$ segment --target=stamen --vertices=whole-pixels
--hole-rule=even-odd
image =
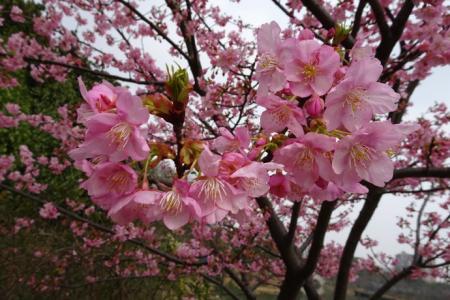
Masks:
[[[303,68],[302,74],[305,80],[311,80],[316,76],[317,72],[316,66],[312,64],[306,64]]]
[[[280,106],[272,113],[276,123],[280,125],[287,125],[288,122],[291,115],[291,110],[287,105],[284,105]]]
[[[108,133],[107,134],[110,139],[111,139],[111,143],[115,145],[119,148],[124,149],[127,144],[132,131],[132,129],[130,125],[124,122],[121,122],[112,127]]]
[[[215,203],[219,200],[219,201],[226,195],[225,186],[220,180],[213,178],[209,178],[204,181],[200,193],[204,195],[207,200],[207,201],[211,201]]]
[[[118,171],[108,179],[108,187],[112,190],[119,194],[125,192],[126,185],[128,185],[130,178],[129,174],[127,172],[123,171]]]
[[[278,62],[276,58],[268,54],[263,54],[260,59],[260,67],[264,70],[269,71],[273,70],[278,66]]]
[[[182,202],[181,198],[179,194],[173,191],[170,191],[165,194],[160,201],[160,206],[163,211],[170,213],[177,214],[181,212],[182,208]]]
[[[368,167],[368,163],[371,161],[372,157],[375,152],[375,150],[365,145],[358,144],[354,144],[356,145],[353,145],[350,151],[351,162],[352,162],[354,166],[359,165],[364,167]]]
[[[299,151],[299,152],[295,161],[295,165],[300,166],[303,168],[306,168],[311,169],[313,165],[314,161],[314,157],[312,152],[310,148],[306,147]]]
[[[354,89],[347,93],[344,104],[345,103],[350,106],[353,113],[360,109],[361,103],[362,103],[362,99],[364,95],[364,91],[361,89]]]

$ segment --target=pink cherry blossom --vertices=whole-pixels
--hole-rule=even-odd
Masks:
[[[257,97],[257,103],[267,109],[261,114],[261,125],[265,132],[269,133],[282,131],[283,129],[287,128],[297,136],[303,135],[304,133],[302,126],[306,124],[306,120],[304,115],[302,109],[298,107],[294,101],[284,100],[277,96],[273,95],[266,96]]]
[[[206,146],[199,158],[198,163],[203,176],[196,181],[191,185],[190,194],[193,198],[197,199],[202,213],[202,217],[206,217],[211,214],[213,214],[215,220],[219,220],[225,216],[227,212],[237,213],[237,211],[245,207],[247,198],[245,193],[236,189],[223,178],[222,179],[219,175],[220,156],[212,153]]]
[[[249,130],[245,127],[240,127],[236,128],[233,135],[227,128],[222,127],[218,129],[222,136],[220,136],[214,140],[213,144],[213,148],[222,153],[234,151],[248,148],[250,141]]]
[[[162,219],[167,228],[171,230],[175,230],[185,225],[190,221],[200,219],[202,213],[197,201],[190,197],[189,196],[189,184],[183,180],[175,180],[173,186],[172,190],[163,194],[160,200],[159,205],[160,212],[162,216]]]
[[[362,179],[378,186],[384,186],[385,182],[389,181],[393,175],[393,163],[386,152],[387,151],[397,146],[400,141],[408,134],[416,129],[416,127],[407,127],[404,125],[394,125],[386,121],[384,122],[377,122],[371,123],[353,133],[352,135],[344,137],[338,144],[335,151],[332,165],[335,172],[341,175],[344,183],[356,182]]]
[[[282,168],[282,165],[274,163],[266,163],[252,162],[245,166],[240,168],[229,177],[239,179],[238,185],[247,192],[248,196],[253,197],[258,197],[264,195],[268,192],[270,188],[269,183],[269,178],[268,171],[270,171]]]
[[[127,93],[120,93],[117,100],[117,113],[111,113],[107,112],[99,113],[89,118],[86,123],[87,129],[85,142],[81,144],[78,148],[71,151],[70,154],[73,159],[78,160],[95,157],[101,155],[107,155],[111,161],[120,161],[130,157],[135,160],[142,160],[147,158],[149,147],[145,138],[145,130],[141,129],[140,125],[148,123],[149,113],[143,106],[140,98]]]
[[[290,89],[292,90],[293,94],[302,97],[307,97],[315,93],[320,96],[324,95],[332,86],[334,79],[334,75],[339,67],[339,56],[332,47],[320,44],[314,40],[303,40],[296,43],[296,47],[293,48],[290,56],[286,56],[284,63],[286,76],[288,80]]]
[[[39,210],[39,214],[42,218],[47,219],[57,219],[60,214],[57,209],[52,202],[48,202],[43,205],[43,207]]]
[[[102,163],[94,167],[93,171],[89,178],[81,186],[86,189],[96,204],[105,209],[110,209],[114,204],[118,197],[132,193],[137,188],[137,179],[138,177],[135,171],[127,165],[121,163],[108,162]]]
[[[297,184],[305,189],[309,188],[318,180],[320,176],[324,178],[331,178],[331,162],[327,155],[329,156],[334,149],[336,144],[336,139],[331,137],[320,134],[310,132],[305,135],[296,141],[288,145],[281,148],[275,152],[274,161],[285,166],[285,170],[291,173]]]
[[[285,86],[286,78],[281,66],[281,55],[283,50],[280,36],[281,30],[279,26],[276,22],[270,22],[262,25],[258,31],[257,37],[258,45],[258,51],[260,55],[256,70],[256,77],[259,81],[259,88],[258,93],[265,95],[270,90],[274,92],[281,90]]]
[[[382,71],[382,67],[378,60],[374,59],[365,59],[353,63],[347,71],[344,80],[335,87],[328,95],[326,99],[326,109],[324,115],[329,130],[336,129],[342,125],[349,130],[353,130],[364,125],[370,121],[374,114],[379,114],[389,112],[397,108],[396,103],[401,96],[394,92],[391,87],[385,84],[376,82]]]
[[[160,217],[159,211],[154,209],[154,206],[159,204],[162,194],[160,191],[146,190],[140,190],[121,198],[108,210],[108,216],[115,222],[122,225],[127,224],[132,221],[138,219],[144,223],[149,223],[159,219]]]

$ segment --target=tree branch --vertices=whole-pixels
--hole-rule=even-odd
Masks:
[[[234,272],[234,271],[227,267],[224,270],[230,277],[239,287],[243,292],[245,294],[246,298],[252,300],[256,300],[256,296],[253,293],[249,288],[249,287],[245,285],[239,277]]]
[[[200,266],[208,263],[205,261],[193,262],[193,263],[184,261],[176,257],[149,246],[138,240],[130,239],[125,241],[127,242],[139,246],[147,250],[152,253],[162,257],[171,262],[182,265],[187,266]],[[85,223],[94,228],[103,232],[114,235],[115,231],[108,227],[81,216],[75,213],[56,204],[53,204],[58,211],[62,214],[68,217],[81,222]],[[0,182],[0,188],[37,202],[43,204],[48,202],[38,197],[28,193],[21,191]]]
[[[113,75],[105,72],[93,70],[87,68],[60,62],[31,58],[27,57],[29,58],[24,58],[25,61],[36,64],[53,65],[58,66],[77,71],[87,73],[106,78],[127,82],[144,85],[151,85],[164,86],[165,83],[161,81],[141,81],[130,78],[118,76],[119,75]]]
[[[406,0],[399,12],[397,16],[394,20],[392,26],[390,27],[391,37],[382,40],[376,51],[376,58],[378,58],[383,66],[386,64],[395,45],[400,38],[414,6],[414,2],[411,0]]]
[[[301,202],[294,202],[292,209],[290,225],[289,223],[289,229],[286,238],[288,246],[289,245],[293,243],[295,239],[295,234],[297,227],[297,223],[301,206]]]
[[[339,269],[335,287],[334,300],[344,300],[346,297],[348,283],[350,271],[357,246],[361,238],[363,232],[367,226],[375,211],[382,197],[382,189],[369,184],[369,192],[365,202],[350,232],[346,242],[344,248],[340,261]]]
[[[429,177],[440,178],[450,178],[450,167],[440,167],[442,168],[435,167],[425,168],[427,167],[422,167],[420,168],[408,168],[398,169],[394,171],[393,180],[398,179],[413,177],[414,178],[420,177],[425,178]]]
[[[368,0],[369,4],[370,5],[375,17],[378,27],[380,31],[380,34],[382,38],[382,41],[387,39],[391,39],[392,38],[391,33],[391,31],[387,23],[385,18],[383,6],[381,4],[378,0]]]
[[[335,28],[336,24],[336,23],[332,17],[319,3],[314,0],[302,0],[302,2],[307,9],[318,19],[325,28],[326,29]],[[350,49],[353,47],[354,41],[353,37],[349,35],[342,43],[345,48]]]
[[[413,267],[409,267],[404,269],[399,273],[393,277],[380,287],[369,299],[372,300],[379,299],[392,287],[400,281],[408,276],[412,273]]]
[[[152,29],[153,30],[157,32],[159,36],[160,36],[165,40],[182,55],[185,59],[189,61],[189,56],[171,39],[163,32],[164,31],[147,18],[138,10],[131,4],[129,2],[122,0],[116,0],[121,3],[126,7],[133,13],[138,16],[141,20],[148,24]]]
[[[362,14],[367,3],[367,0],[360,0],[360,1],[356,10],[352,28],[351,35],[355,39],[358,33],[359,32]]]

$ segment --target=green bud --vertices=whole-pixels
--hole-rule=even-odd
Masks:
[[[179,67],[176,71],[173,66],[170,70],[168,66],[167,68],[168,78],[166,82],[166,87],[167,91],[170,96],[171,100],[175,102],[186,102],[188,98],[189,92],[193,89],[189,82],[189,78],[187,70],[183,68]]]

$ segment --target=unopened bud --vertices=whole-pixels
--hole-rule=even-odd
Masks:
[[[304,105],[304,108],[309,115],[313,117],[317,117],[321,116],[324,109],[324,102],[319,96],[315,95],[313,95],[309,100],[308,99]]]

